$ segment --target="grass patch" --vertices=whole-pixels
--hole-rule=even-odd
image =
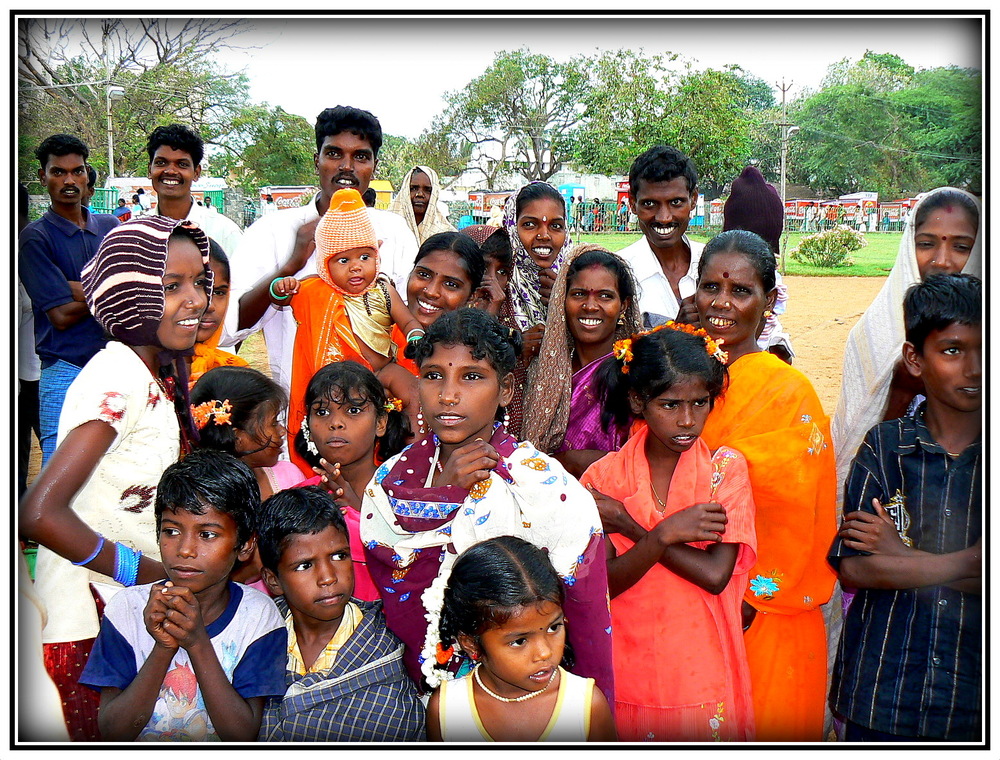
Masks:
[[[789,232],[787,238],[785,274],[804,276],[842,276],[883,277],[887,276],[898,254],[902,233],[895,232],[866,234],[867,246],[850,254],[855,263],[848,267],[825,268],[796,262],[791,259],[790,253],[807,233]],[[605,246],[611,252],[617,252],[639,239],[641,235],[637,233],[585,233],[581,237],[582,242],[595,243]],[[708,242],[709,237],[697,234],[689,234],[690,239],[700,242]]]

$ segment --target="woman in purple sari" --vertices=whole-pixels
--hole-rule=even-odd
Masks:
[[[526,389],[524,436],[541,450],[551,454],[572,474],[578,477],[595,461],[608,452],[620,449],[628,436],[628,428],[602,422],[603,395],[599,379],[601,363],[611,354],[615,342],[640,330],[635,281],[628,265],[620,258],[595,244],[579,245],[570,252],[553,285],[545,331],[538,359],[532,366]]]

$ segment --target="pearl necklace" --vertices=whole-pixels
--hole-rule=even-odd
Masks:
[[[554,669],[548,681],[542,689],[530,692],[519,697],[513,698],[507,698],[495,693],[485,686],[479,674],[480,664],[475,667],[473,671],[473,675],[476,682],[485,693],[491,697],[503,703],[508,703],[523,702],[540,695],[546,691],[553,681],[558,669]]]

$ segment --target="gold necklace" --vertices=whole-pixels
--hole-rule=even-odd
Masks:
[[[507,698],[495,693],[485,686],[479,674],[481,663],[473,669],[473,675],[476,682],[485,693],[491,697],[503,703],[508,703],[523,702],[540,695],[545,692],[554,679],[558,669],[554,669],[548,681],[542,689],[530,692],[519,697],[513,698]]]
[[[652,478],[651,477],[650,486],[653,495],[659,506],[659,511],[661,512],[665,511],[666,505],[664,501],[659,498],[656,492],[652,482]]]

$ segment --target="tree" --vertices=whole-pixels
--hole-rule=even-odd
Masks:
[[[208,167],[212,173],[224,176],[229,175],[242,190],[255,193],[260,187],[270,185],[313,185],[316,180],[313,158],[315,137],[312,125],[303,117],[288,113],[281,108],[263,104],[245,107],[232,122],[230,132],[220,143],[223,150],[210,158]]]
[[[699,170],[701,190],[710,197],[717,197],[723,186],[742,170],[751,155],[749,108],[755,97],[764,98],[758,86],[738,68],[696,70],[690,63],[676,70],[667,66],[678,58],[675,54],[646,56],[641,51],[617,50],[590,59],[586,68],[591,73],[584,97],[584,122],[574,135],[574,158],[588,170],[609,174],[626,174],[635,157],[656,143],[672,145],[690,156]]]
[[[530,53],[527,49],[498,52],[490,67],[461,90],[446,95],[447,106],[441,124],[443,130],[471,145],[470,159],[483,170],[489,186],[502,174],[517,171],[530,179],[546,180],[559,170],[568,156],[567,136],[580,119],[579,103],[582,97],[585,78],[576,66],[559,63],[547,56]]]
[[[442,179],[447,176],[456,175],[464,171],[468,165],[472,149],[471,144],[448,135],[439,125],[425,130],[414,142],[402,136],[384,135],[382,148],[379,153],[379,162],[376,174],[376,178],[388,180],[394,189],[398,191],[405,176],[414,166],[421,165],[428,166],[434,169]],[[442,181],[443,187],[448,184]]]
[[[234,47],[233,40],[244,27],[241,21],[202,19],[88,19],[80,20],[64,19],[19,19],[18,27],[19,127],[27,142],[36,145],[49,134],[60,131],[77,134],[92,147],[91,163],[104,175],[108,169],[106,138],[106,86],[110,83],[125,87],[124,99],[113,103],[112,117],[116,151],[115,174],[145,173],[147,161],[143,149],[147,133],[160,124],[178,121],[188,123],[210,143],[226,132],[234,114],[249,101],[246,77],[222,71],[211,58],[222,47]],[[36,168],[30,155],[20,155],[19,172],[22,181],[32,179]]]

